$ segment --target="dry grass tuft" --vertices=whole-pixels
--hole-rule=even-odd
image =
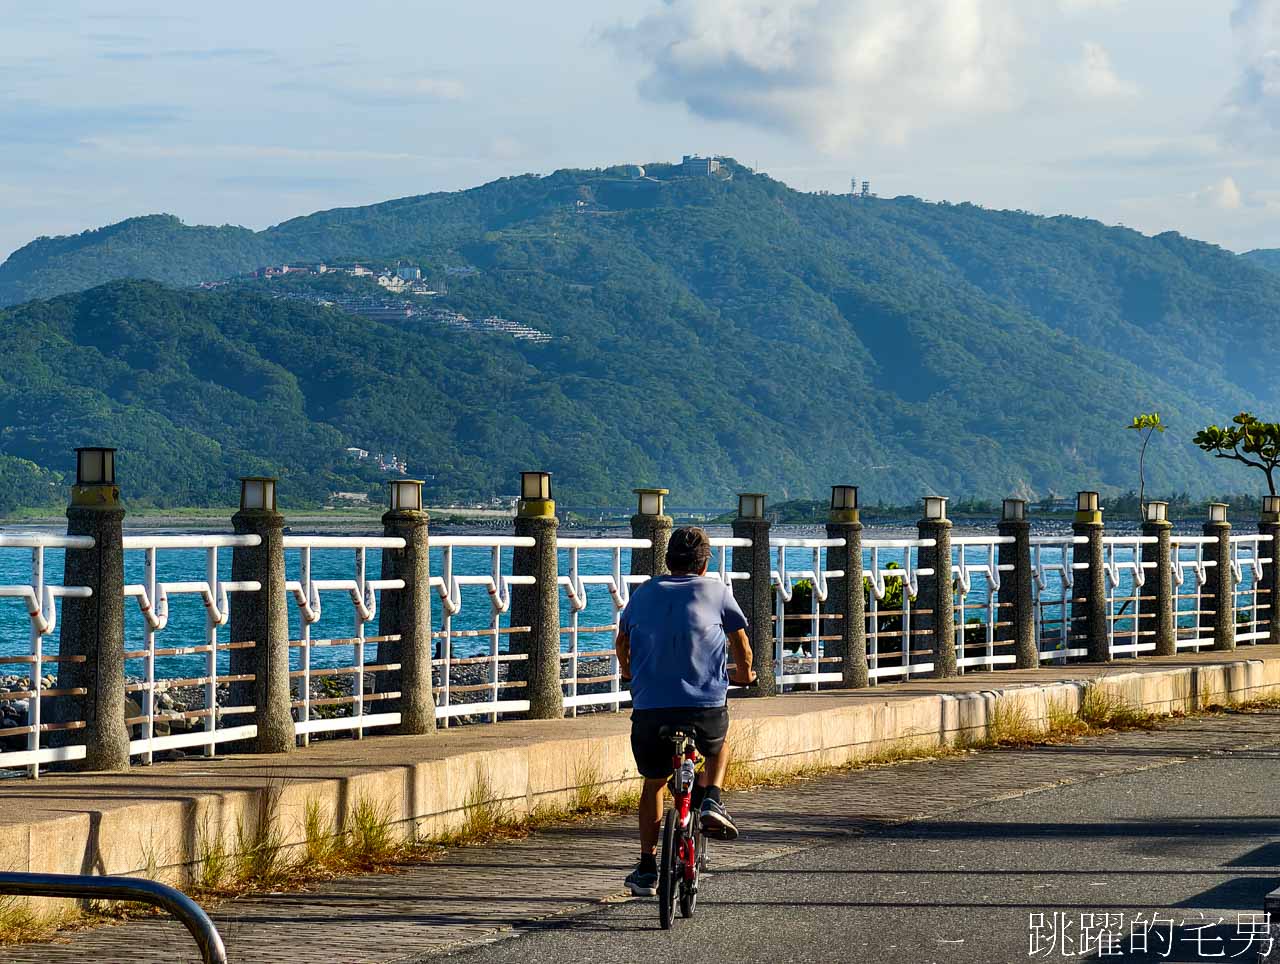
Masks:
[[[1049,699],[1046,704],[1047,724],[1047,736],[1050,741],[1059,740],[1075,740],[1088,735],[1091,731],[1089,725],[1072,706],[1070,700],[1066,697]]]
[[[987,731],[984,743],[988,746],[1027,746],[1042,742],[1046,734],[1046,728],[1031,716],[1024,701],[1019,699],[1007,697],[998,697],[991,705],[987,721]]]
[[[1094,681],[1089,681],[1084,690],[1079,716],[1091,729],[1099,731],[1129,729],[1153,729],[1159,724],[1157,715],[1143,708],[1135,706],[1119,695],[1110,692]]]
[[[5,946],[46,940],[53,936],[59,928],[68,922],[68,918],[46,917],[34,914],[28,907],[24,899],[13,897],[0,897],[0,947]]]
[[[395,839],[395,833],[389,805],[380,804],[370,798],[361,796],[351,810],[350,827],[338,851],[346,865],[343,869],[374,870],[391,865],[403,849]]]

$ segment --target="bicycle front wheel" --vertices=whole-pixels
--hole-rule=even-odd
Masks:
[[[680,886],[681,868],[679,853],[678,819],[674,809],[668,809],[663,826],[659,868],[658,895],[660,922],[662,929],[668,929],[672,926],[676,896]]]

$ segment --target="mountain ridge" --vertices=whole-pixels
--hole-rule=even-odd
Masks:
[[[310,499],[360,480],[337,456],[314,466],[280,436],[250,452],[225,414],[178,411],[206,392],[207,374],[193,361],[218,334],[223,355],[248,358],[280,337],[252,319],[269,318],[308,352],[277,351],[261,371],[276,395],[241,403],[248,385],[223,386],[226,404],[266,405],[329,453],[347,445],[396,447],[431,475],[440,495],[505,494],[520,468],[551,467],[566,498],[590,504],[625,504],[632,485],[663,484],[704,502],[727,501],[736,489],[765,487],[782,498],[813,494],[834,480],[860,482],[868,498],[903,502],[927,491],[981,497],[1135,487],[1137,447],[1123,427],[1136,411],[1159,409],[1173,428],[1149,458],[1149,491],[1223,492],[1255,487],[1249,476],[1199,453],[1188,441],[1197,427],[1243,410],[1280,408],[1280,387],[1271,383],[1280,337],[1280,276],[1218,247],[1171,234],[1152,237],[1091,221],[919,201],[805,194],[727,161],[732,179],[678,177],[671,165],[649,165],[650,180],[607,169],[508,178],[462,192],[430,194],[310,215],[256,233],[228,226],[190,235],[176,219],[153,215],[78,245],[49,238],[0,268],[0,292],[84,278],[123,264],[159,272],[290,261],[410,261],[437,275],[458,264],[475,268],[430,302],[473,317],[501,316],[551,334],[545,346],[450,331],[411,319],[378,324],[331,309],[280,300],[283,293],[322,297],[309,280],[244,281],[206,294],[123,281],[9,308],[0,319],[123,366],[116,382],[102,384],[97,407],[136,404],[232,455],[217,457],[228,480],[241,460],[287,472]],[[129,333],[130,311],[148,317],[154,339],[171,330],[167,396],[129,338],[99,338],[93,325]],[[31,437],[19,442],[0,435],[0,452],[50,471]],[[41,319],[49,314],[99,320],[49,329]],[[20,396],[0,385],[0,405],[31,414]],[[403,415],[402,387],[418,406]]]

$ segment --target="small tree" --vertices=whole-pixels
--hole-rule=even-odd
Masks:
[[[1158,412],[1137,414],[1127,429],[1138,431],[1142,439],[1139,462],[1139,475],[1138,506],[1140,520],[1144,518],[1145,504],[1145,454],[1153,433],[1158,432],[1162,433],[1166,430]]]
[[[1232,418],[1233,425],[1225,428],[1211,425],[1198,432],[1193,440],[1196,445],[1216,458],[1233,460],[1261,470],[1266,476],[1270,495],[1276,495],[1275,471],[1280,462],[1280,423],[1260,421],[1250,413],[1243,412]]]

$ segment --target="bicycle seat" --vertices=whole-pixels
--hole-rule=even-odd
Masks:
[[[692,740],[696,738],[696,732],[693,727],[684,725],[664,724],[659,729],[658,734],[661,739],[673,740],[682,739]]]

